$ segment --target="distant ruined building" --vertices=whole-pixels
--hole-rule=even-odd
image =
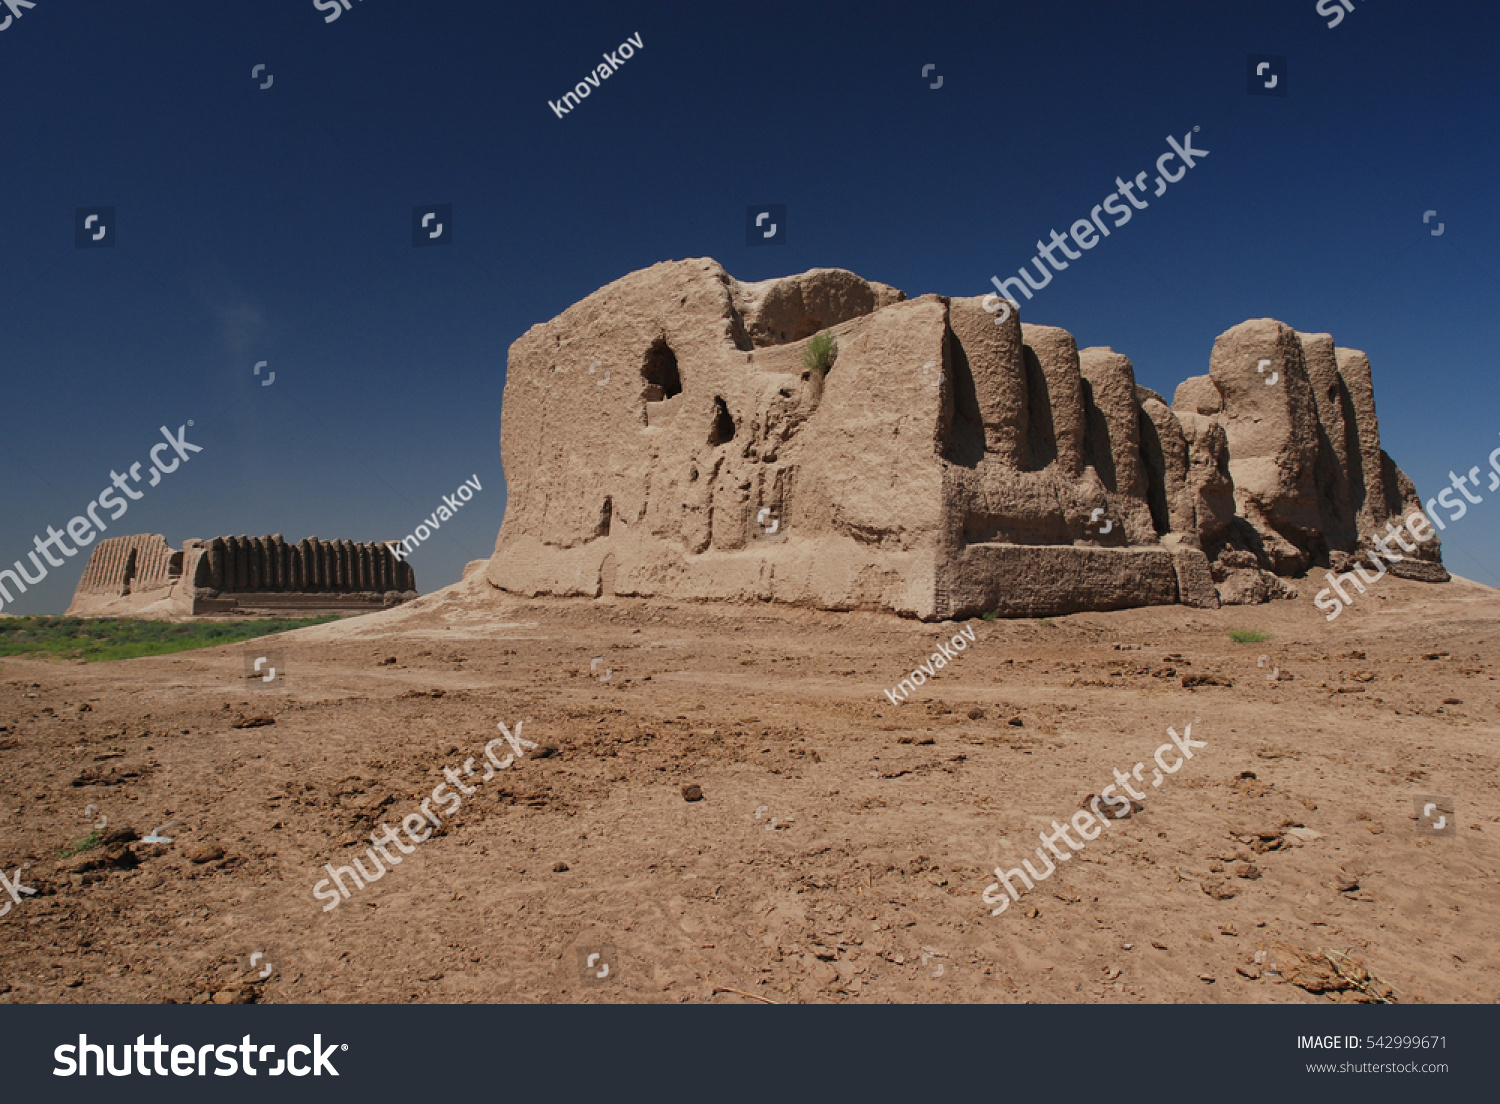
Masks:
[[[414,573],[410,565],[398,560],[385,544],[309,538],[289,546],[279,534],[260,537],[218,537],[211,540],[187,539],[181,552],[172,549],[161,534],[143,534],[103,539],[95,546],[67,611],[70,616],[162,616],[310,614],[385,608],[417,597]]]
[[[502,411],[501,449],[510,500],[485,577],[496,587],[517,594],[779,602],[835,610],[885,610],[930,621],[985,613],[1031,616],[1176,603],[1210,608],[1294,595],[1286,580],[1320,567],[1340,570],[1420,504],[1412,484],[1380,447],[1370,366],[1364,354],[1267,318],[1240,323],[1215,340],[1207,374],[1183,382],[1172,402],[1136,383],[1131,360],[1109,348],[1079,349],[1068,331],[998,316],[998,298],[918,297],[835,268],[754,283],[740,283],[709,258],[662,263],[621,278],[524,334],[510,348]],[[1447,580],[1436,539],[1391,566],[1391,574],[1437,582]],[[809,339],[827,329],[838,344],[827,372],[803,366]]]

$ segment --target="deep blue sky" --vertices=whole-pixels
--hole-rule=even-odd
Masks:
[[[507,347],[518,336],[618,276],[662,260],[709,255],[748,281],[833,265],[919,293],[977,295],[1030,260],[1037,239],[1076,220],[1195,125],[1206,160],[1048,286],[1022,314],[1131,356],[1139,381],[1169,396],[1184,376],[1205,372],[1214,336],[1245,318],[1271,316],[1370,353],[1385,447],[1428,496],[1500,445],[1494,350],[1500,231],[1494,204],[1500,4],[1362,1],[1332,30],[1310,0],[1169,0],[921,5],[503,4],[489,0],[359,0],[331,25],[309,0],[36,0],[0,38],[0,383],[0,563],[22,556],[48,524],[61,527],[159,438],[158,426],[196,422],[187,437],[205,450],[134,504],[111,532],[163,532],[168,539],[273,532],[366,540],[402,537],[471,474],[484,490],[411,559],[424,593],[456,579],[464,562],[490,554],[505,504],[498,440]],[[1500,584],[1500,492],[1443,535],[1451,570]],[[564,119],[547,108],[634,33],[644,48]],[[444,201],[454,206],[454,245],[412,249],[411,207]],[[747,248],[744,210],[762,202],[788,205],[788,245]],[[1248,96],[1245,58],[1255,52],[1289,57],[1287,97]],[[116,248],[74,249],[74,207],[115,206]],[[16,612],[61,611],[83,566],[81,554],[11,608]],[[267,388],[251,372],[261,359],[277,376]],[[275,80],[264,92],[250,73],[260,63]]]

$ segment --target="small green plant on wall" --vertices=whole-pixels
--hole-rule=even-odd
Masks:
[[[815,336],[809,341],[803,357],[804,366],[808,369],[811,378],[821,384],[832,364],[837,352],[836,341],[832,334],[826,331]]]

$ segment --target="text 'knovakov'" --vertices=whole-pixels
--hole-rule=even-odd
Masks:
[[[960,634],[955,634],[949,642],[938,641],[939,651],[932,654],[929,660],[925,661],[906,678],[900,681],[895,689],[900,691],[905,687],[898,698],[889,688],[885,692],[887,697],[895,704],[899,705],[919,686],[954,659],[957,653],[964,651],[970,642],[976,640],[972,626],[963,628]],[[949,644],[953,645],[950,651]]]
[[[642,49],[641,32],[637,32],[612,52],[604,54],[604,62],[588,75],[555,103],[549,100],[548,105],[560,119],[573,110],[595,89],[600,87],[601,81],[607,79],[633,56],[635,49]]]
[[[431,537],[433,530],[440,529],[442,522],[450,520],[460,507],[472,499],[474,492],[482,489],[476,473],[464,482],[452,496],[444,495],[442,504],[420,524],[416,526],[414,532],[398,542],[389,542],[387,546],[396,558],[403,561],[417,547]]]

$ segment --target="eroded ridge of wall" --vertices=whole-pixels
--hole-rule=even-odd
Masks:
[[[68,611],[72,614],[82,601],[116,599],[131,596],[155,595],[154,601],[174,584],[181,573],[181,554],[173,551],[161,534],[138,534],[100,539],[94,546],[75,591],[74,600]]]
[[[1233,589],[1254,584],[1234,575],[1235,569],[1261,568],[1286,577],[1329,565],[1342,569],[1348,557],[1372,551],[1371,538],[1385,535],[1386,526],[1422,507],[1413,484],[1380,447],[1370,365],[1363,352],[1335,347],[1331,335],[1301,333],[1271,318],[1237,324],[1215,341],[1208,375],[1190,378],[1178,387],[1172,410],[1181,418],[1206,419],[1223,429],[1235,507],[1233,523],[1208,549],[1215,557],[1215,574]],[[1436,537],[1390,569],[1392,573],[1430,581],[1447,581]]]
[[[1410,483],[1379,448],[1368,363],[1362,355],[1267,319],[1237,325],[1215,342],[1208,375],[1184,382],[1172,403],[1136,383],[1132,361],[1110,348],[1083,349],[1063,329],[1022,323],[1016,310],[999,325],[980,300],[904,294],[840,270],[820,269],[783,279],[741,285],[710,259],[662,263],[614,282],[519,338],[510,349],[500,433],[509,504],[486,575],[492,585],[523,594],[775,601],[834,609],[882,609],[931,620],[993,610],[1028,615],[1168,603],[1256,602],[1293,593],[1286,579],[1356,551],[1415,496]],[[838,343],[827,375],[803,366],[810,337],[827,330]],[[1435,540],[1414,575],[1445,578]]]

